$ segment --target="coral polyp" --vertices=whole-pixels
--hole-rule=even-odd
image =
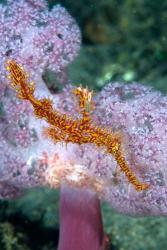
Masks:
[[[78,99],[81,117],[81,118],[74,119],[65,114],[60,113],[59,111],[54,109],[52,101],[48,98],[39,99],[35,97],[34,93],[35,91],[35,83],[27,81],[29,80],[28,75],[21,65],[20,65],[14,60],[8,60],[6,69],[9,71],[9,77],[12,87],[16,90],[18,98],[29,101],[33,107],[35,116],[41,119],[45,119],[49,125],[49,127],[44,129],[44,133],[47,137],[51,138],[54,143],[61,142],[69,143],[69,142],[81,145],[81,144],[92,143],[98,147],[105,148],[106,153],[111,154],[115,159],[120,168],[125,174],[129,182],[134,186],[137,191],[140,191],[148,189],[148,184],[140,182],[135,175],[128,165],[122,151],[122,140],[121,133],[114,132],[110,129],[100,127],[95,124],[92,120],[91,116],[91,112],[94,106],[92,99],[92,91],[90,91],[86,88],[79,87],[74,89],[73,93]]]

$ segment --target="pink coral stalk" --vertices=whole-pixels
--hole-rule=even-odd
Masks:
[[[100,204],[99,200],[95,194],[91,192],[86,190],[70,188],[64,185],[61,189],[60,212],[60,222],[61,220],[60,228],[60,232],[59,245],[58,250],[89,250],[101,250],[103,241],[103,230],[102,219],[100,209]]]

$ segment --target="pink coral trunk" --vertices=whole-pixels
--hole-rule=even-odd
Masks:
[[[102,250],[103,240],[103,227],[101,214],[100,207],[100,202],[96,195],[90,191],[78,189],[73,189],[66,186],[61,187],[60,215],[60,233],[58,250]]]

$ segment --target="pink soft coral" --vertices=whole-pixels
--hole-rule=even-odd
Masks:
[[[0,34],[0,69],[1,73],[0,78],[0,129],[0,140],[1,138],[0,151],[1,156],[0,165],[0,170],[1,174],[0,181],[0,196],[5,198],[14,196],[26,187],[38,186],[42,184],[44,177],[37,178],[42,172],[45,167],[43,163],[43,155],[45,150],[49,149],[49,154],[54,151],[53,147],[49,142],[45,141],[45,143],[41,142],[40,128],[43,123],[35,120],[32,114],[32,109],[29,104],[20,102],[13,94],[6,78],[6,74],[5,63],[8,57],[16,58],[30,70],[32,78],[38,81],[38,96],[49,95],[49,92],[42,78],[42,75],[46,68],[53,70],[61,77],[65,77],[67,65],[73,60],[78,53],[80,46],[80,31],[74,20],[62,6],[56,5],[50,12],[47,8],[46,1],[40,0],[26,0],[12,1],[8,0],[6,5],[0,4]]]
[[[0,34],[1,32],[0,41],[0,68],[1,72],[4,72],[4,62],[8,56],[15,58],[21,63],[26,66],[27,70],[30,71],[32,76],[35,77],[43,73],[44,69],[48,68],[55,71],[57,74],[61,74],[63,75],[67,66],[76,56],[80,48],[81,38],[80,31],[74,20],[64,8],[59,5],[54,6],[50,12],[47,8],[46,1],[41,0],[37,1],[31,0],[24,0],[12,1],[8,0],[6,5],[0,4]]]
[[[71,127],[70,123],[65,125],[68,116],[72,114],[71,109],[75,113],[77,120],[80,115],[75,108],[75,102],[71,102],[71,107],[70,111],[62,110],[65,103],[68,107],[68,98],[72,99],[72,94],[70,89],[66,89],[52,102],[53,108],[46,103],[43,107],[43,101],[48,99],[40,99],[35,97],[33,92],[29,93],[27,80],[21,80],[24,76],[24,71],[19,73],[19,78],[15,72],[20,70],[16,63],[9,63],[9,70],[11,75],[11,79],[22,98],[28,101],[33,105],[34,111],[38,118],[44,119],[53,126],[57,123],[60,130],[57,135],[56,144],[54,147],[54,156],[50,153],[44,162],[48,165],[43,173],[43,185],[49,184],[54,187],[61,184],[62,181],[75,187],[81,186],[90,188],[97,192],[102,197],[111,202],[113,206],[123,213],[136,214],[166,214],[166,201],[165,180],[164,175],[165,173],[163,159],[165,159],[166,130],[159,132],[159,127],[163,128],[166,121],[166,97],[164,97],[158,92],[154,92],[149,88],[144,87],[138,84],[134,84],[127,86],[116,84],[107,86],[100,95],[95,98],[95,109],[90,116],[91,122],[97,130],[102,128],[111,129],[116,133],[121,130],[121,147],[122,153],[131,170],[139,179],[148,184],[148,188],[141,192],[137,192],[134,188],[133,184],[125,173],[120,174],[120,170],[123,170],[120,163],[117,159],[116,154],[111,152],[99,141],[82,142],[82,138],[74,143],[73,139],[69,140],[70,136],[78,136],[74,133],[63,135],[62,134],[66,125],[65,131],[69,133],[68,127],[73,130],[77,126],[87,126],[89,130],[80,131],[82,137],[92,129],[87,122],[82,125],[80,122]],[[56,109],[55,114],[50,117],[50,113],[54,113],[53,106]],[[63,141],[68,144],[62,146]],[[85,89],[82,94],[86,94]],[[46,148],[47,153],[49,148]],[[104,120],[104,113],[106,115]]]

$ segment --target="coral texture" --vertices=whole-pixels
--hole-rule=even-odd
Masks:
[[[165,173],[163,158],[165,159],[166,132],[164,126],[167,118],[166,107],[166,97],[150,88],[137,84],[125,85],[117,84],[109,84],[94,100],[94,104],[95,108],[88,117],[86,112],[82,119],[91,119],[96,126],[92,133],[105,131],[104,135],[111,140],[107,140],[102,136],[103,144],[101,143],[100,134],[98,136],[100,141],[97,139],[89,140],[89,134],[93,127],[88,123],[79,122],[79,126],[83,127],[78,136],[75,132],[75,128],[68,122],[73,120],[66,118],[73,115],[71,110],[80,117],[75,102],[68,103],[68,98],[73,99],[73,92],[77,95],[85,95],[90,98],[90,92],[87,93],[85,89],[80,94],[81,88],[74,89],[66,88],[57,98],[57,103],[48,98],[36,99],[34,95],[35,88],[33,84],[27,82],[26,75],[18,65],[11,61],[7,67],[10,73],[11,82],[18,93],[19,98],[30,101],[34,109],[36,117],[44,120],[52,125],[56,124],[60,128],[67,133],[63,137],[57,130],[49,131],[55,133],[50,136],[56,143],[54,146],[54,157],[51,154],[45,155],[43,173],[38,175],[43,177],[42,185],[49,185],[55,188],[64,182],[75,187],[82,187],[89,188],[96,192],[101,197],[111,202],[112,206],[121,212],[133,215],[156,214],[166,215],[166,204]],[[112,132],[111,137],[105,129],[119,134],[120,145],[126,161],[134,174],[133,179],[135,175],[148,185],[146,190],[138,189],[134,189],[133,183],[124,170],[125,164],[118,160],[115,147],[111,150],[106,149],[106,143],[118,143],[117,140],[112,142]],[[84,107],[86,99],[81,98],[78,106]],[[69,111],[65,110],[61,111],[64,102],[66,107],[70,108]],[[161,133],[158,128],[161,128]],[[69,127],[71,132],[69,133]]]
[[[1,72],[4,72],[4,62],[8,56],[15,58],[21,63],[26,66],[27,70],[31,72],[34,78],[37,74],[41,75],[46,68],[53,70],[58,74],[63,73],[68,64],[73,60],[78,53],[80,46],[80,39],[81,41],[80,31],[74,20],[64,8],[59,5],[54,6],[50,12],[47,8],[46,2],[42,0],[34,1],[36,0],[26,0],[12,1],[8,0],[6,5],[0,5],[0,10],[1,14],[0,19],[0,31],[1,35],[0,40],[0,68]]]
[[[149,87],[146,87],[139,84],[122,85],[116,82],[114,85],[110,84],[104,88],[104,89],[96,99],[97,104],[96,115],[99,122],[102,126],[111,126],[115,130],[121,130],[125,138],[125,149],[128,161],[134,172],[150,185],[149,186],[148,190],[143,192],[135,192],[125,179],[123,175],[118,173],[116,177],[117,181],[116,185],[106,189],[105,194],[106,199],[110,201],[115,208],[124,213],[131,214],[147,215],[151,214],[158,215],[167,215],[167,184],[166,180],[167,144],[167,132],[166,128],[167,120],[167,97]],[[106,116],[102,116],[103,112]]]
[[[101,93],[94,98],[95,108],[92,114],[92,119],[98,126],[120,132],[122,136],[122,148],[125,157],[131,169],[141,181],[148,184],[149,188],[145,191],[137,192],[132,184],[127,179],[114,158],[111,154],[106,153],[105,148],[99,148],[92,144],[81,145],[69,144],[67,146],[66,152],[61,152],[60,158],[64,163],[65,169],[68,169],[66,179],[74,184],[80,181],[79,176],[80,170],[89,176],[89,180],[96,182],[100,187],[99,196],[106,200],[117,210],[123,213],[134,215],[167,215],[167,185],[166,181],[167,133],[166,129],[167,115],[167,97],[149,87],[144,86],[136,83],[125,85],[118,83],[113,84],[111,83],[105,87]],[[63,106],[66,113],[72,115],[70,109],[76,114],[76,104],[72,105],[69,94],[69,90],[65,89],[63,92],[56,108],[63,112]],[[53,163],[52,172],[52,178],[57,175],[56,169],[60,169],[60,167],[54,169]],[[86,178],[86,184],[89,183]],[[57,160],[56,166],[59,165]]]
[[[23,189],[29,187],[38,186],[44,183],[42,173],[45,168],[45,163],[44,159],[48,151],[51,156],[54,150],[52,145],[48,142],[41,139],[40,132],[44,122],[34,120],[32,109],[28,103],[22,103],[13,95],[6,77],[6,71],[5,67],[6,61],[9,57],[15,58],[27,68],[31,72],[31,76],[38,82],[39,91],[37,96],[49,95],[49,92],[42,78],[43,71],[48,68],[59,74],[60,78],[64,77],[67,65],[73,60],[78,53],[80,46],[80,31],[74,20],[62,6],[56,5],[50,12],[47,8],[46,1],[40,0],[36,1],[32,0],[26,0],[12,1],[8,0],[6,5],[0,4],[0,34],[0,72],[0,137],[1,141],[0,146],[0,170],[1,174],[0,179],[0,197],[12,197],[19,193]]]

